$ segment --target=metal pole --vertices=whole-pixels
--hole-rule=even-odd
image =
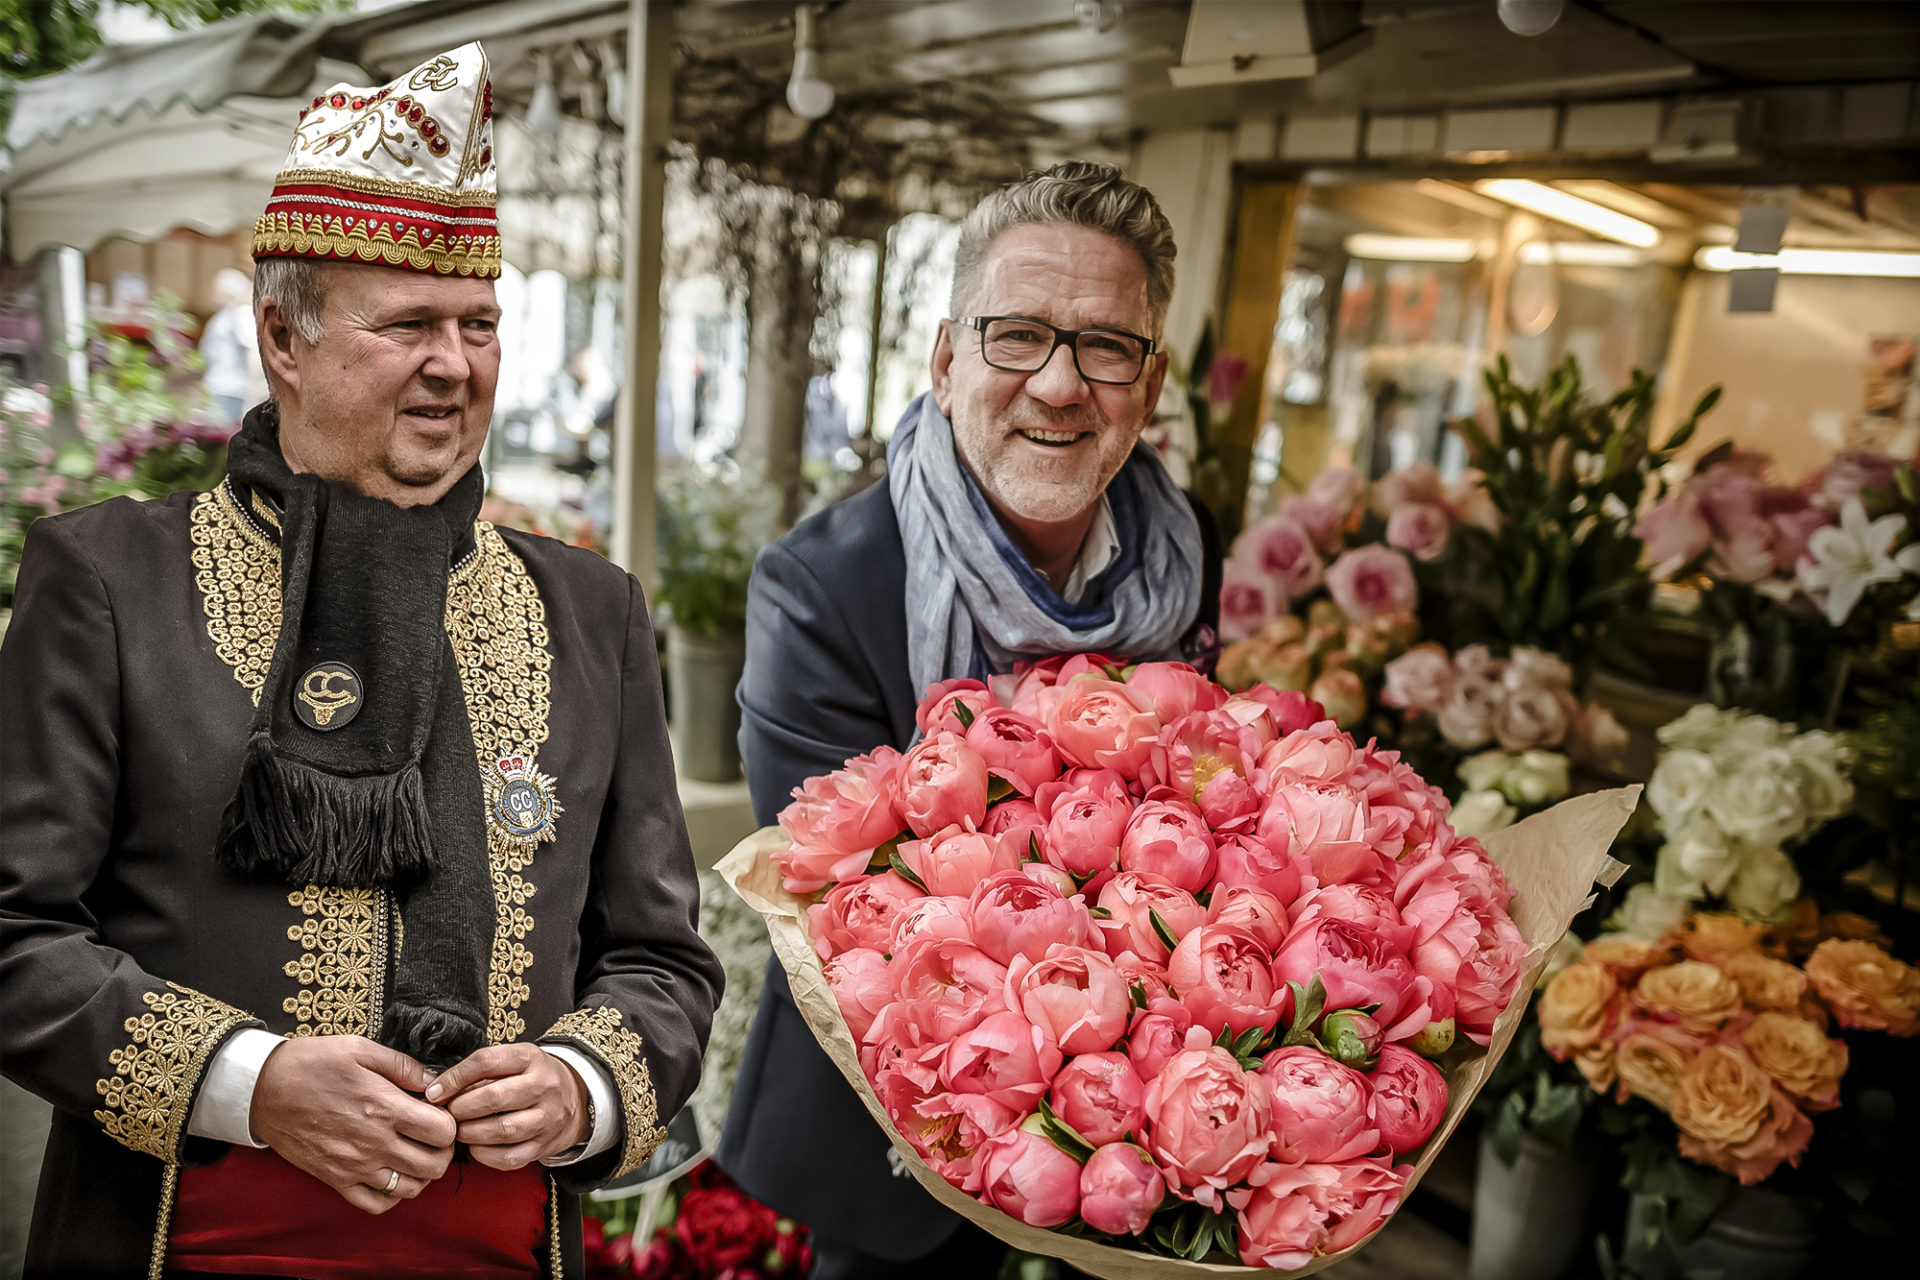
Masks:
[[[656,389],[659,369],[661,260],[665,148],[670,136],[672,105],[672,11],[668,0],[634,0],[629,11],[627,67],[629,87],[625,131],[625,241],[622,265],[624,369],[614,428],[615,512],[609,547],[610,557],[651,589],[655,575]]]
[[[885,314],[885,284],[892,228],[886,228],[877,238],[870,325],[869,359],[866,382],[866,398],[864,431],[859,450],[865,467],[870,469],[875,455],[875,431],[877,420],[877,395],[879,384],[879,363],[883,349],[883,326]]]

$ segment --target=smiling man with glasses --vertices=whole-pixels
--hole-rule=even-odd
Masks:
[[[761,553],[751,584],[741,743],[758,819],[770,824],[797,785],[881,744],[903,749],[916,737],[915,705],[930,684],[956,678],[985,678],[1047,656],[1093,650],[1124,661],[1211,660],[1220,561],[1210,522],[1183,495],[1139,437],[1157,402],[1168,365],[1159,343],[1173,284],[1174,237],[1153,196],[1109,166],[1069,162],[990,195],[962,224],[949,319],[941,324],[931,359],[931,390],[907,409],[889,444],[887,481],[822,512]],[[718,1160],[755,1196],[815,1229],[818,1278],[993,1276],[1004,1248],[939,1205],[891,1160],[888,1141],[805,1027],[777,962],[770,966]]]

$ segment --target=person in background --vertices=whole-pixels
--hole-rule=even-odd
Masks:
[[[215,423],[227,427],[237,427],[247,408],[265,398],[266,386],[260,363],[252,302],[252,283],[247,274],[227,266],[214,275],[213,293],[218,309],[207,322],[198,346],[205,363],[202,382]]]

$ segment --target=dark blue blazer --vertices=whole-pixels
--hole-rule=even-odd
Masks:
[[[904,548],[885,480],[803,522],[758,555],[749,594],[745,669],[738,693],[742,714],[740,743],[757,821],[769,826],[800,784],[884,743],[904,750],[914,734],[917,697],[908,669]],[[898,1262],[925,1256],[943,1244],[962,1221],[888,1161],[890,1143],[797,1014],[784,973],[776,959],[770,964],[717,1155],[719,1164],[749,1192],[779,1212],[808,1225],[832,1243]],[[1206,549],[1199,622],[1217,627],[1220,557],[1212,519],[1195,503]]]

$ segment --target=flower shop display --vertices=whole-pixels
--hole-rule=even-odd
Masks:
[[[1341,728],[1355,728],[1366,715],[1385,665],[1404,651],[1417,635],[1418,621],[1409,611],[1378,614],[1365,621],[1353,621],[1330,599],[1313,600],[1304,617],[1286,612],[1264,623],[1255,633],[1225,646],[1216,665],[1215,678],[1230,689],[1245,690],[1259,683],[1284,692],[1303,692],[1322,706]]]
[[[918,710],[921,739],[905,754],[884,747],[798,789],[780,825],[741,844],[719,870],[766,919],[803,1014],[921,1182],[941,1200],[1008,1242],[1102,1276],[1157,1276],[1181,1267],[1317,1270],[1370,1236],[1396,1209],[1511,1038],[1525,1001],[1516,1000],[1607,864],[1603,852],[1634,802],[1631,790],[1586,797],[1481,844],[1450,830],[1446,799],[1390,752],[1356,744],[1304,696],[1261,687],[1237,696],[1178,663],[1119,668],[1087,654],[993,679],[936,684]]]

